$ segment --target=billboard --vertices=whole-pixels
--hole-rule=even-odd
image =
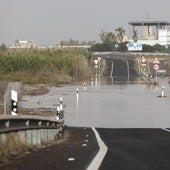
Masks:
[[[142,51],[142,43],[138,43],[130,42],[128,44],[128,51]]]

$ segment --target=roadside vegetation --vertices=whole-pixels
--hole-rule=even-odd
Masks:
[[[5,44],[0,45],[0,81],[19,81],[26,84],[55,84],[76,83],[80,82],[92,77],[95,73],[94,67],[91,67],[90,54],[92,52],[128,52],[127,46],[128,40],[127,42],[125,38],[126,32],[122,27],[118,27],[112,32],[106,32],[102,30],[99,34],[100,39],[102,43],[95,43],[95,41],[85,41],[81,42],[70,39],[69,41],[61,41],[60,44],[61,48],[44,49],[17,49],[9,50]],[[158,44],[151,46],[143,44],[143,49],[141,53],[145,52],[160,53],[170,53],[170,47],[166,48]],[[83,48],[62,48],[64,46],[75,46],[77,45],[89,45],[92,47],[87,50]],[[138,42],[138,34],[136,29],[133,32],[132,38],[134,42]],[[168,59],[166,62],[167,69],[170,69],[170,62],[168,54],[164,58]]]
[[[91,76],[92,72],[91,68],[89,64],[89,54],[87,50],[79,48],[72,48],[50,49],[27,49],[13,50],[9,50],[2,45],[0,49],[0,81],[19,81],[23,83],[30,84],[44,83],[45,84],[59,84],[76,82],[83,81]]]

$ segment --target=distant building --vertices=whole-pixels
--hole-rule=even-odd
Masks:
[[[167,45],[168,44],[169,46],[170,42],[170,26],[165,26],[164,28],[160,29],[158,35],[158,39],[160,43],[160,44]]]
[[[143,29],[143,39],[146,40],[156,40],[156,36],[153,26],[144,26]],[[148,15],[145,21],[148,22],[151,20],[149,18]]]
[[[23,40],[19,41],[21,40],[16,40],[16,41],[9,44],[9,48],[12,49],[24,49],[33,48],[37,48],[37,44],[33,43],[35,42]]]
[[[170,45],[170,22],[164,21],[150,21],[149,17],[147,17],[145,21],[133,21],[128,23],[132,26],[133,31],[134,33],[135,27],[143,27],[143,37],[139,38],[138,36],[138,42],[144,44],[150,45],[152,46],[156,44],[165,45]],[[132,39],[131,41],[133,41]]]

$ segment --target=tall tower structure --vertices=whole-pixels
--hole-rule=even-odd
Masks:
[[[155,33],[153,27],[152,27],[148,25],[146,26],[144,26],[143,29],[143,39],[146,40],[155,40],[156,36],[155,38]],[[149,22],[150,20],[148,14],[145,20],[145,22]]]

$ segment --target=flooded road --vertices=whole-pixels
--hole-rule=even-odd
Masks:
[[[116,83],[109,79],[107,80],[105,79],[92,86],[91,83],[86,83],[86,86],[80,85],[76,85],[60,87],[50,87],[49,90],[50,90],[49,94],[41,96],[24,96],[22,104],[23,107],[42,108],[51,108],[55,109],[61,95],[63,98],[65,118],[65,125],[71,126],[88,127],[115,128],[165,128],[170,127],[170,86],[167,79],[159,79],[159,86],[156,86],[144,84],[138,84],[126,81],[122,84]],[[161,93],[162,86],[165,86],[165,93],[166,97],[158,97]],[[78,87],[78,93],[75,91]]]

